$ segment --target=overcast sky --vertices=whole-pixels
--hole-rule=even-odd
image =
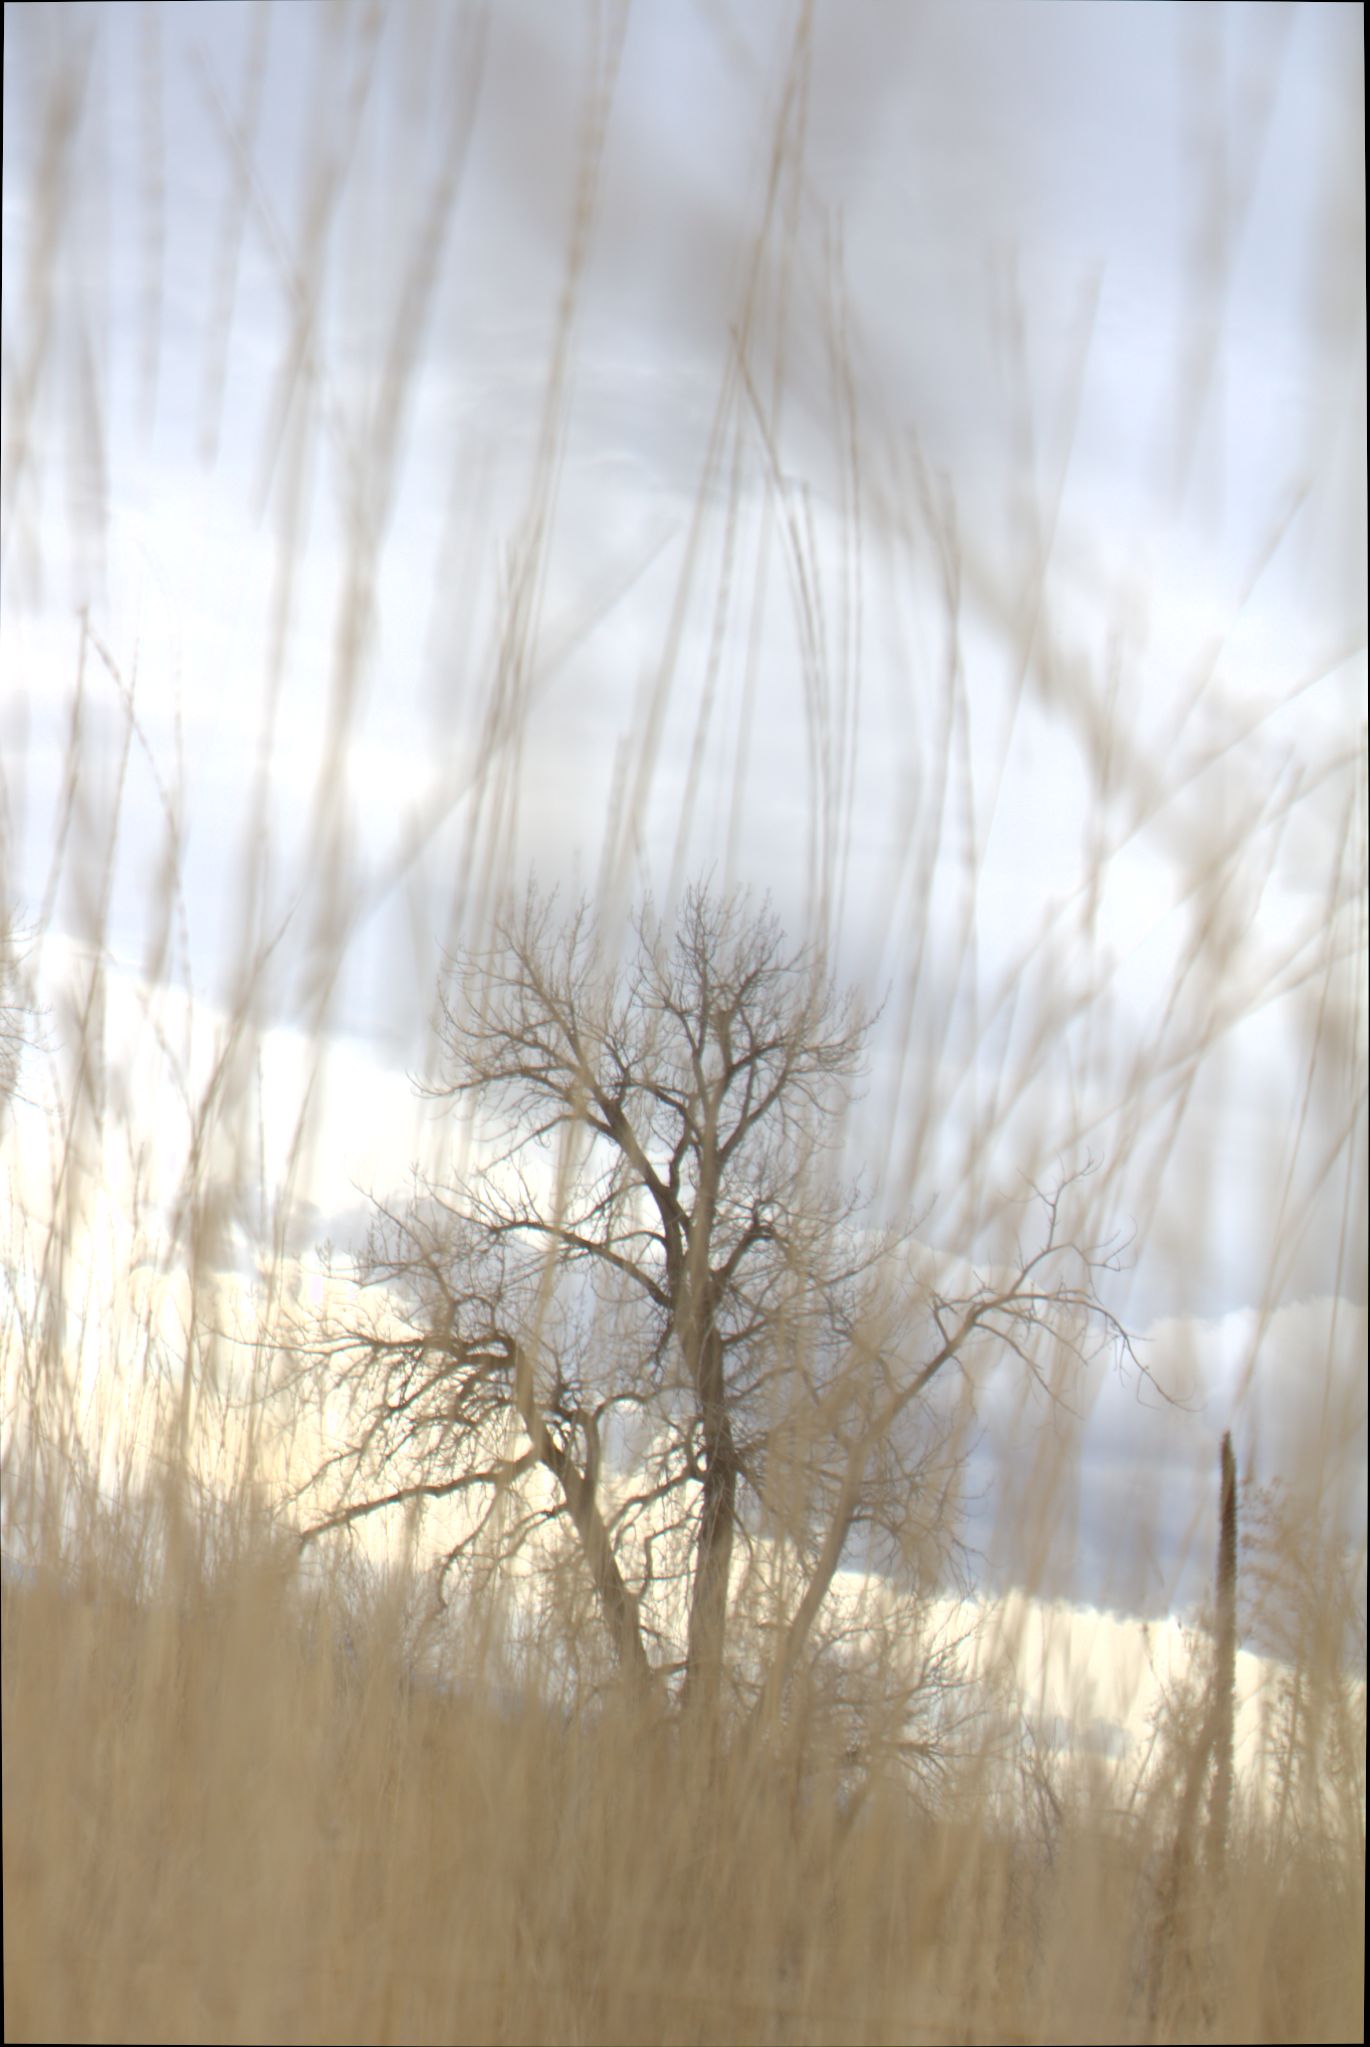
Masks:
[[[1033,1011],[1105,985],[1064,1058],[995,1130],[1003,1172],[1041,1164],[1055,1117],[1108,1152],[1134,1045],[1184,1039],[1183,962],[1215,957],[1194,880],[1215,859],[1234,874],[1221,984],[1242,1021],[1195,1075],[1165,1180],[1119,1182],[1119,1212],[1142,1225],[1131,1312],[1148,1329],[1202,1316],[1213,1413],[1190,1438],[1102,1403],[1081,1513],[1098,1549],[1127,1442],[1131,1477],[1208,1463],[1233,1406],[1267,1460],[1305,1344],[1348,1355],[1332,1297],[1364,1298],[1338,1229],[1349,1185],[1312,1132],[1290,1167],[1289,1135],[1307,1086],[1330,1145],[1342,1126],[1306,1056],[1317,1003],[1364,1057],[1359,954],[1308,982],[1321,932],[1359,898],[1342,865],[1364,767],[1365,616],[1363,99],[1359,7],[819,5],[806,44],[791,6],[659,0],[634,8],[410,5],[6,8],[4,173],[5,533],[0,696],[7,898],[33,923],[46,909],[83,609],[120,679],[87,651],[85,784],[41,948],[50,975],[99,929],[131,1009],[140,974],[189,989],[212,1020],[240,964],[246,872],[267,849],[257,937],[291,919],[265,1005],[270,1143],[287,1151],[312,1011],[295,969],[340,894],[348,913],[346,968],[325,1019],[334,1087],[300,1197],[322,1227],[401,1177],[415,1146],[407,1077],[426,1059],[433,981],[472,844],[555,881],[596,883],[618,776],[641,802],[617,856],[639,886],[710,867],[768,887],[796,931],[811,910],[813,863],[835,888],[838,965],[901,1015],[922,821],[946,798],[908,1033],[876,1039],[869,1098],[893,1184],[920,1208],[947,1185]],[[533,560],[537,593],[520,738],[482,755],[482,717],[511,582]],[[608,107],[561,394],[552,376],[595,93]],[[1273,1292],[1294,1316],[1270,1350],[1267,1409],[1242,1381],[1278,1228],[1290,1253]],[[945,768],[946,522],[955,510],[963,725]],[[171,947],[158,943],[167,804],[186,819]],[[1101,886],[1078,942],[1034,940],[1092,873]],[[975,869],[973,1005],[958,965],[966,853]],[[1203,1254],[1177,1279],[1194,1212],[1167,1226],[1180,1180],[1203,1210]],[[376,599],[355,661],[341,653],[360,568]],[[643,747],[681,590],[680,635],[656,746]],[[1027,958],[1016,1024],[993,1025],[994,997]],[[796,621],[803,578],[823,655],[816,681]],[[754,261],[780,132],[787,141],[762,263]],[[534,494],[548,422],[558,447],[554,497]],[[719,404],[747,315],[748,386]],[[506,768],[509,809],[500,831],[477,802]],[[123,687],[139,719],[125,769]],[[1169,1524],[1158,1582],[1189,1532]],[[106,827],[120,828],[103,904]],[[1154,1128],[1176,1106],[1156,1082]]]

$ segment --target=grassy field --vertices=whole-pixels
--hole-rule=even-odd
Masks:
[[[1338,282],[1364,251],[1334,150],[1307,215],[1309,356],[1343,395],[1295,424],[1240,414],[1275,483],[1238,563],[1222,516],[1224,322],[1239,326],[1242,242],[1271,232],[1257,175],[1283,47],[1235,15],[1185,60],[1207,154],[1156,438],[1160,511],[1134,547],[1113,500],[1071,499],[1113,307],[1097,277],[1033,325],[1032,268],[999,267],[981,335],[952,310],[889,338],[846,271],[832,19],[775,9],[755,36],[717,14],[718,132],[680,185],[662,181],[677,105],[655,72],[695,46],[610,7],[563,18],[411,5],[230,12],[197,42],[192,10],[7,10],[0,862],[0,1353],[3,1364],[4,2003],[7,2040],[1004,2041],[1364,2037],[1366,965],[1363,324]],[[477,966],[535,876],[589,905],[603,1058],[646,1016],[634,1056],[687,1135],[640,1158],[573,1062],[558,1099],[569,1134],[521,1167],[534,1096],[464,1124],[438,1113],[448,1054],[495,1012]],[[702,1114],[725,994],[694,992],[703,1050],[667,1055],[669,1005],[623,934],[650,897],[671,932],[693,885],[774,908],[785,947],[856,1000],[822,1028],[781,989],[776,1056],[803,1104],[740,1168]],[[1192,1645],[1134,1754],[1051,1721],[1009,1602],[963,1600],[982,1570],[1044,1612],[1089,1552],[1088,1604],[1133,1616],[1185,1605]],[[774,1249],[713,1400],[700,1254],[628,1266],[684,1185],[699,1233],[716,1165],[734,1174],[733,1247]],[[462,1172],[484,1201],[481,1243],[416,1291],[417,1247]],[[385,1436],[446,1307],[438,1452]],[[910,51],[880,16],[852,43],[858,131]],[[1230,1708],[1239,1643],[1262,1655],[1258,1734],[1242,1749]],[[983,59],[931,8],[933,100]],[[488,1264],[520,1200],[548,1219],[537,1258]],[[482,1469],[487,1521],[414,1489]],[[612,1219],[587,1291],[565,1257],[586,1216]],[[1306,633],[1299,667],[1264,596],[1294,584]],[[406,1259],[363,1245],[373,1194],[397,1221]],[[1214,48],[1249,90],[1218,112],[1203,97]],[[707,1530],[729,1526],[711,1623]],[[1225,1541],[1218,1444],[1239,1445]],[[932,386],[890,394],[904,354]]]

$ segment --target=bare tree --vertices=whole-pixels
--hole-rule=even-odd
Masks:
[[[790,947],[771,910],[694,888],[670,930],[648,908],[615,958],[586,906],[566,917],[536,892],[498,925],[491,949],[457,958],[442,992],[443,1095],[480,1113],[481,1166],[378,1213],[362,1275],[378,1306],[320,1344],[328,1391],[350,1395],[347,1439],[315,1477],[320,1505],[307,1538],[386,1508],[465,1497],[466,1512],[443,1568],[480,1554],[501,1561],[562,1529],[622,1669],[650,1688],[679,1677],[684,1700],[717,1701],[721,1686],[778,1702],[829,1634],[838,1569],[858,1555],[895,1579],[932,1571],[954,1541],[960,1452],[946,1403],[933,1404],[978,1344],[1005,1346],[1043,1377],[1047,1347],[1065,1343],[1081,1358],[1121,1334],[1093,1285],[1101,1261],[1063,1240],[1059,1196],[1048,1201],[1038,1247],[952,1299],[918,1276],[908,1239],[866,1227],[862,1193],[838,1174],[837,1146],[870,1031],[854,995],[837,989],[809,947]]]

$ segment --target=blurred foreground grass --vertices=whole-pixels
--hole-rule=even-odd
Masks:
[[[1060,632],[1049,498],[1035,477],[1026,380],[1012,560],[997,557],[908,436],[885,444],[834,230],[804,156],[818,29],[801,8],[771,72],[728,43],[757,115],[755,218],[731,240],[714,409],[686,422],[696,472],[684,532],[610,549],[575,461],[576,372],[625,49],[617,10],[588,17],[583,92],[559,85],[529,161],[564,202],[548,337],[532,393],[487,387],[506,468],[456,462],[432,610],[439,681],[426,727],[383,662],[387,534],[414,445],[434,438],[423,360],[472,140],[554,66],[521,13],[321,10],[302,201],[288,229],[259,126],[277,18],[254,11],[231,92],[209,62],[197,108],[223,179],[212,303],[189,314],[161,267],[176,188],[167,11],[146,9],[135,32],[141,167],[101,303],[105,55],[134,47],[132,26],[17,7],[7,95],[4,508],[3,1141],[5,2038],[10,2039],[629,2041],[1344,2039],[1363,2037],[1364,1535],[1346,1537],[1365,1479],[1338,1399],[1365,1296],[1365,735],[1297,678],[1246,699],[1200,657],[1169,705],[1141,695],[1121,598],[1107,664]],[[530,1581],[472,1570],[440,1619],[427,1602],[420,1527],[394,1525],[388,1566],[298,1544],[292,1496],[331,1422],[279,1397],[352,1272],[301,1259],[330,1062],[359,986],[379,983],[422,1060],[441,962],[486,940],[555,818],[582,802],[575,851],[610,924],[651,880],[668,905],[692,872],[745,875],[783,816],[779,863],[806,940],[888,999],[865,1119],[845,1130],[900,1225],[938,1189],[938,1254],[994,1263],[1023,1184],[1096,1159],[1084,1224],[1171,1259],[1178,1313],[1208,1292],[1247,1125],[1223,1097],[1229,1049],[1269,1009],[1284,1030],[1274,1147],[1240,1189],[1270,1272],[1246,1367],[1310,1257],[1339,1302],[1325,1356],[1309,1358],[1291,1507],[1252,1495],[1241,1609],[1276,1647],[1263,1793],[1239,1777],[1225,1856],[1205,1847],[1211,1658],[1202,1649],[1156,1725],[1152,1764],[1120,1803],[1118,1772],[1035,1746],[1012,1654],[984,1657],[936,1773],[916,1769],[919,1722],[859,1758],[817,1665],[763,1741],[725,1716],[700,1723],[605,1680],[599,1613],[573,1569]],[[133,486],[204,510],[245,483],[234,376],[262,403],[260,522],[241,575],[264,612],[256,725],[221,648],[220,689],[185,676],[123,582]],[[1081,1439],[1024,1407],[995,1501],[1029,1593],[1064,1515]],[[1029,742],[1055,729],[1077,750],[1086,860],[1037,925],[1012,889],[1051,836]],[[880,809],[857,771],[866,663],[907,600],[911,773],[891,745]],[[1237,204],[1219,177],[1176,433],[1197,431]],[[1139,848],[1167,874],[1165,936],[1131,980],[1107,942],[1109,890],[1139,890]],[[250,765],[225,816],[195,814],[195,740],[215,760],[248,717]],[[230,347],[239,259],[281,291],[281,328]],[[164,414],[194,418],[214,488],[188,494],[175,439],[151,460],[160,377]],[[605,717],[594,787],[554,772],[592,702]],[[991,822],[1019,806],[1035,826],[992,870]],[[301,593],[322,577],[310,517],[332,534],[331,614]],[[1208,1455],[1180,1515],[1207,1526],[1215,1481]],[[265,1053],[288,1029],[298,1085],[283,1088]],[[1021,306],[998,339],[1019,354]]]

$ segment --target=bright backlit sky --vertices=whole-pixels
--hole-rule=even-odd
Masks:
[[[993,1140],[1004,1172],[1035,1166],[1054,1113],[1122,1148],[1114,1097],[1129,1045],[1163,1040],[1187,949],[1244,1013],[1196,1077],[1179,1143],[1152,1209],[1120,1182],[1119,1213],[1144,1223],[1128,1313],[1201,1383],[1197,1417],[1142,1416],[1133,1384],[1102,1393],[1081,1478],[1081,1548],[1100,1583],[1118,1491],[1152,1501],[1210,1468],[1227,1421],[1264,1471],[1298,1435],[1306,1360],[1339,1360],[1319,1427],[1350,1431],[1364,1503],[1363,1272],[1345,1268],[1343,1127],[1364,1172],[1364,965],[1347,868],[1364,753],[1365,622],[1363,89],[1359,7],[950,4],[818,6],[780,182],[742,396],[717,471],[704,468],[722,379],[737,340],[799,14],[785,5],[650,0],[633,10],[499,4],[491,12],[410,2],[389,7],[6,7],[4,218],[3,896],[41,936],[35,971],[61,1028],[61,979],[98,939],[110,964],[109,1063],[127,1080],[131,1117],[166,1122],[156,1080],[130,1080],[148,987],[188,992],[176,1057],[202,1075],[248,930],[288,934],[261,987],[263,1184],[289,1152],[317,1025],[328,1054],[296,1230],[344,1236],[367,1190],[395,1186],[421,1142],[407,1076],[425,1065],[434,973],[485,856],[592,886],[607,855],[639,885],[710,867],[769,888],[793,929],[810,913],[814,822],[827,819],[838,965],[879,998],[906,974],[921,819],[947,796],[911,1035],[876,1039],[866,1143],[921,1210],[1010,1060],[991,997],[1026,955],[1024,1010],[1111,978],[1095,1024]],[[481,754],[493,646],[541,510],[525,723]],[[548,402],[589,106],[617,56],[561,409]],[[949,639],[936,523],[919,510],[919,474],[956,518],[962,720],[949,773],[942,732]],[[84,607],[88,620],[80,800],[55,863]],[[656,751],[638,748],[695,536],[699,547]],[[919,1149],[887,1106],[911,1046],[923,1095],[948,1107]],[[345,969],[322,1015],[300,966],[343,902]],[[1316,1015],[1360,1054],[1349,1093],[1306,1069]],[[970,860],[981,1037],[957,1044],[971,1001],[954,970]],[[1169,1586],[1192,1530],[1178,1510],[1162,1527],[1142,1603]],[[1044,917],[1099,880],[1077,943],[1034,950]],[[1194,878],[1216,860],[1235,875],[1224,932],[1206,928]],[[819,705],[793,619],[802,574],[824,652]],[[1263,1004],[1258,991],[1307,976],[1329,927],[1348,934],[1342,964]],[[179,817],[177,914],[162,946],[168,813]],[[609,824],[617,775],[642,799],[627,852]],[[533,493],[546,420],[559,435],[556,496]],[[732,563],[716,684],[707,681],[723,564]],[[362,581],[375,608],[349,644],[347,600]],[[1290,1167],[1289,1136],[1309,1084],[1312,1132]],[[473,797],[506,775],[501,828]],[[244,879],[262,854],[261,896],[249,919]],[[763,626],[745,689],[752,603]],[[784,405],[770,413],[778,330]]]

